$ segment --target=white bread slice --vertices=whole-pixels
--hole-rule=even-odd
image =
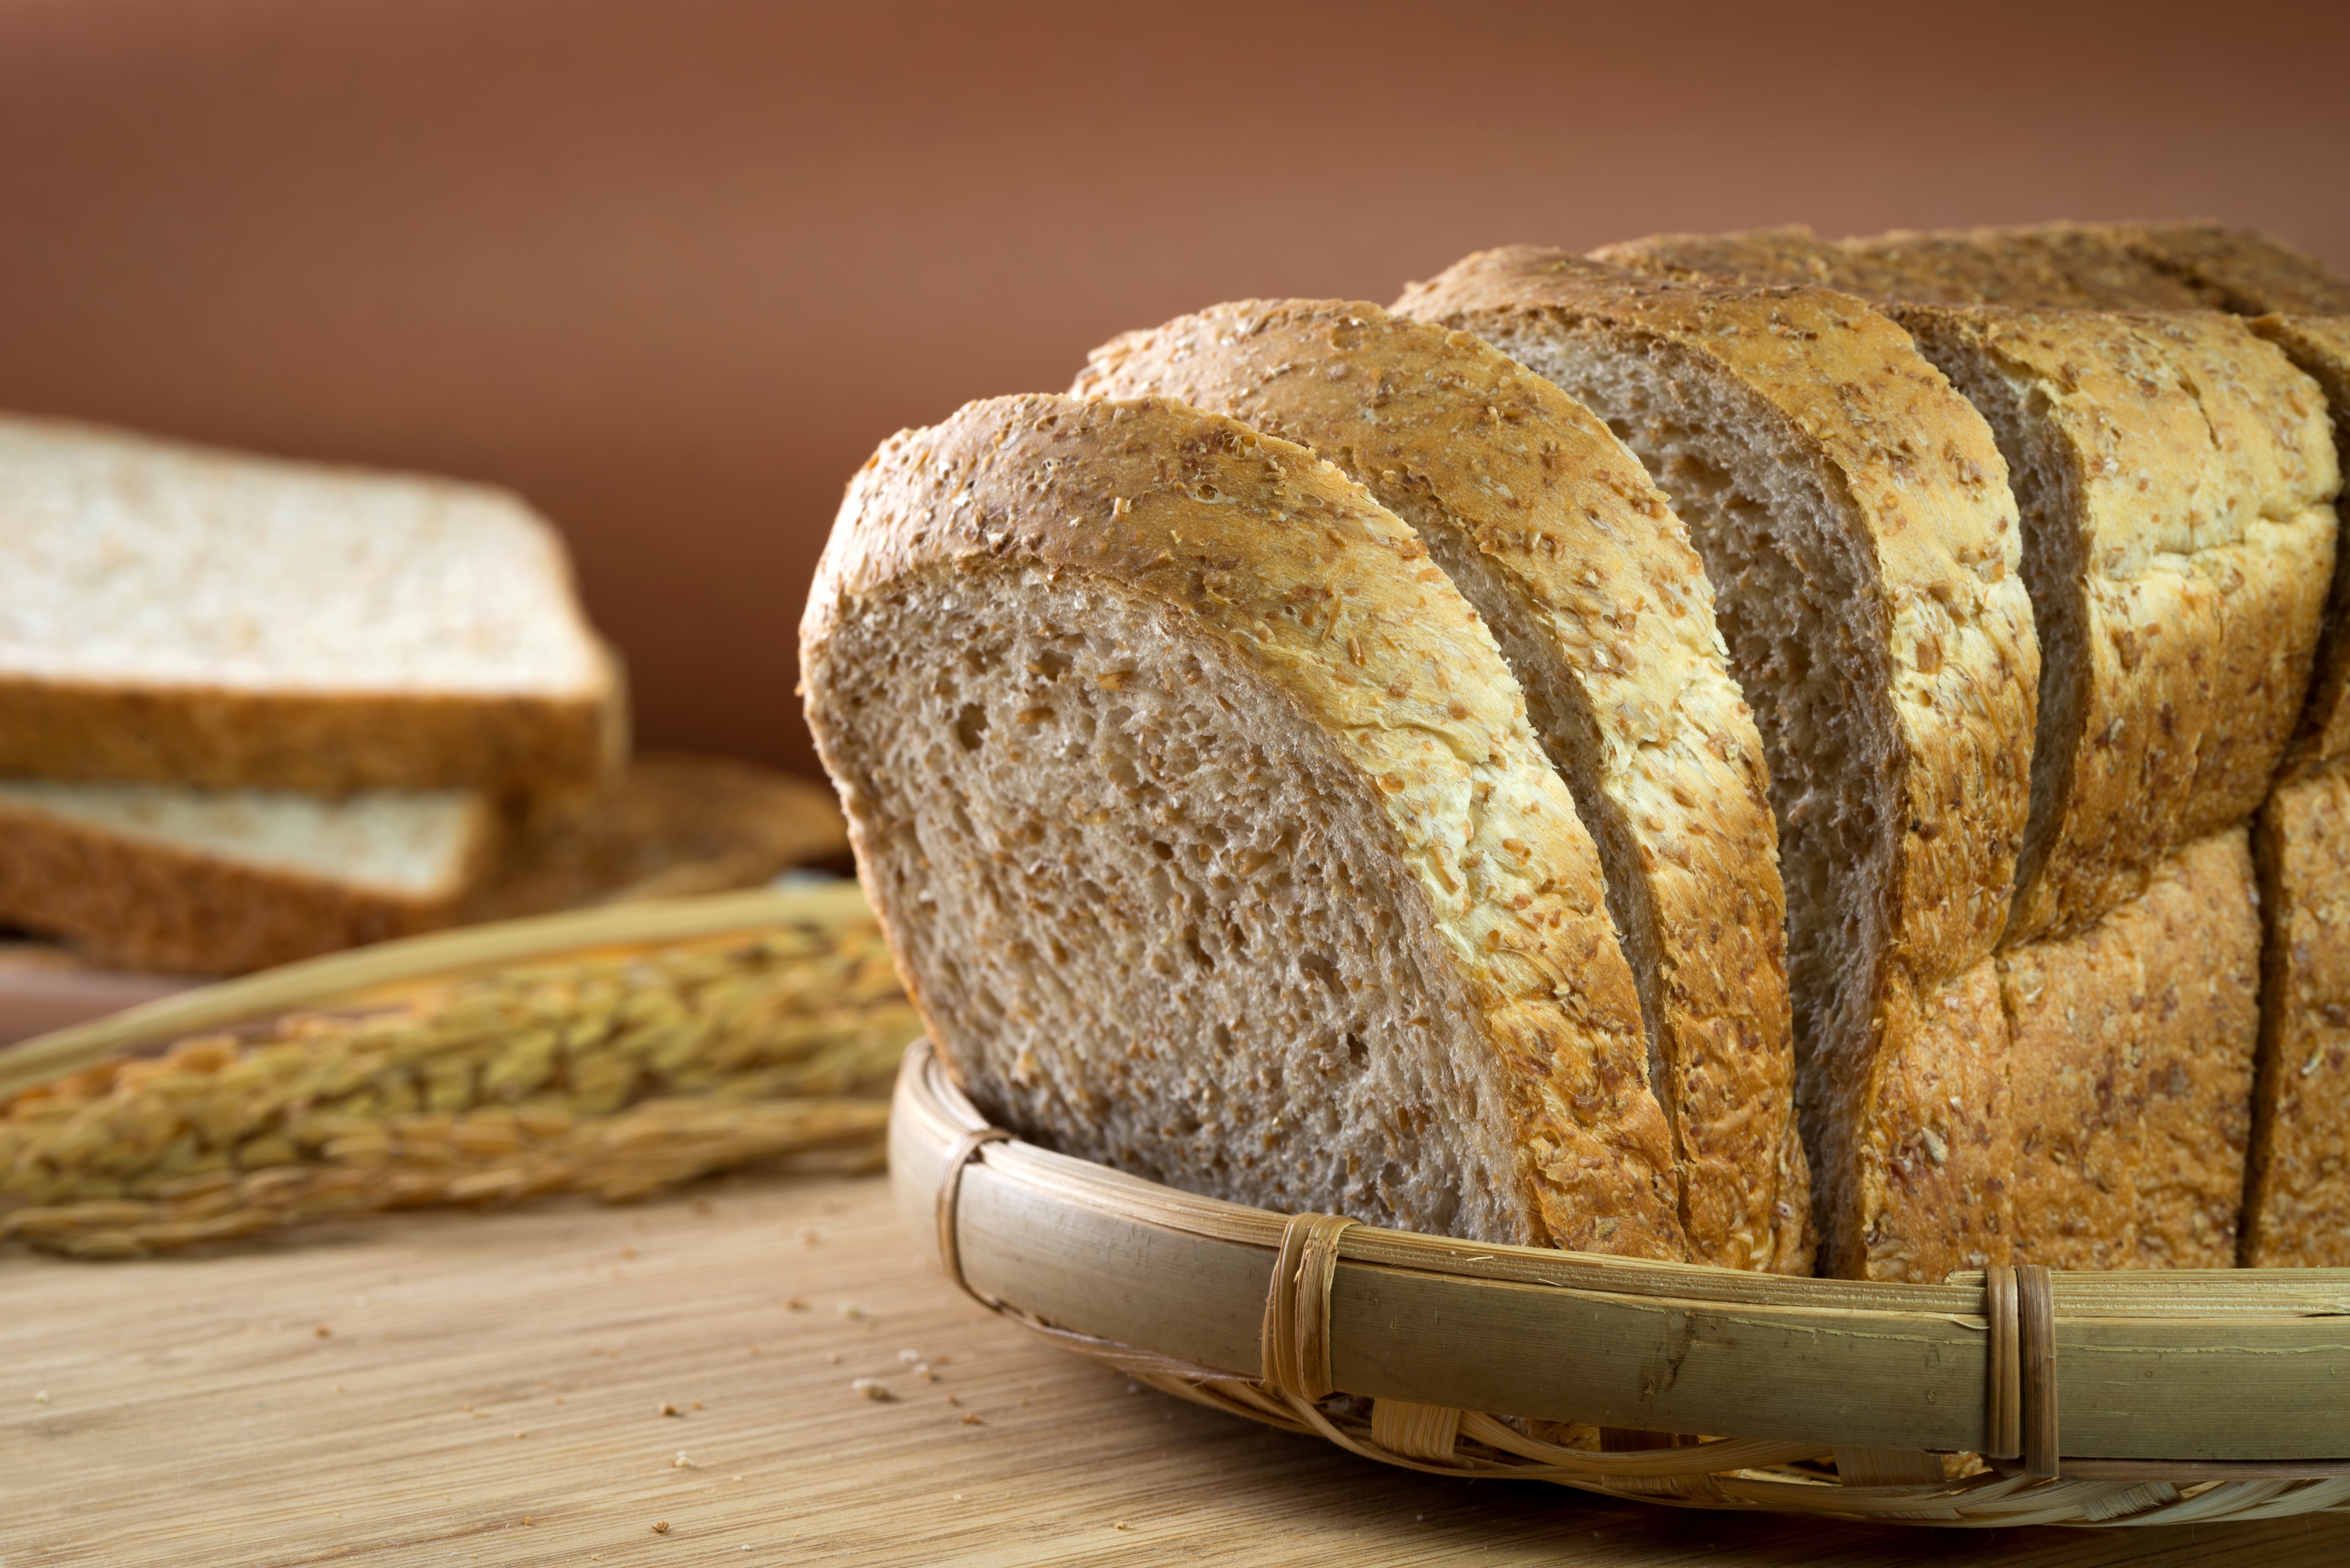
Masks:
[[[2005,467],[1987,426],[1894,324],[1852,298],[1810,289],[1710,289],[1634,276],[1563,254],[1525,247],[1475,254],[1405,295],[1398,312],[1474,331],[1596,411],[1665,488],[1706,562],[1731,665],[1756,715],[1770,767],[1789,909],[1788,961],[1814,1176],[1830,1267],[1844,1274],[1932,1279],[1995,1251],[1994,1207],[2007,1176],[1962,1085],[1996,1075],[1986,1046],[2002,1029],[1988,957],[2002,929],[2026,811],[2038,659]]]
[[[1407,523],[1485,620],[1526,694],[1529,719],[1591,830],[1607,872],[1608,903],[1638,987],[1651,1041],[1650,1082],[1666,1085],[1680,1185],[1680,1220],[1694,1260],[1735,1267],[1810,1272],[1809,1178],[1796,1127],[1775,829],[1754,722],[1728,673],[1705,572],[1682,527],[1638,462],[1586,409],[1473,337],[1395,317],[1366,303],[1287,301],[1224,305],[1098,348],[1072,392],[1117,398],[1164,393],[1315,450]]]
[[[1071,1153],[1213,1196],[1444,1234],[1659,1257],[1682,1256],[1669,1127],[1650,1089],[1636,987],[1609,927],[1597,852],[1525,721],[1523,699],[1487,630],[1406,526],[1311,452],[1163,399],[1116,402],[1032,395],[971,404],[940,426],[893,437],[855,478],[818,569],[801,631],[807,717],[849,820],[862,878],[914,997],[959,1079],[992,1119]]]
[[[2007,939],[2012,941],[2078,929],[2137,893],[2158,860],[2256,810],[2300,718],[2334,554],[2339,474],[2320,389],[2237,318],[2206,312],[2167,317],[1894,305],[1887,309],[1987,419],[2008,462],[2023,523],[2022,566],[2043,651],[2033,796]]]
[[[369,792],[339,800],[281,791],[203,791],[142,784],[82,784],[22,779],[0,782],[0,921],[68,939],[99,961],[130,969],[205,973],[237,972],[451,924],[493,863],[497,815],[484,796],[464,792]]]
[[[59,421],[0,418],[0,552],[9,580],[0,602],[0,774],[317,789],[513,787],[594,777],[620,754],[623,722],[615,664],[580,617],[561,542],[514,496],[478,486],[240,456]]]

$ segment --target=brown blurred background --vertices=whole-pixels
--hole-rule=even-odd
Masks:
[[[2350,270],[2350,5],[1667,5],[749,4],[748,0],[0,0],[0,407],[68,413],[279,452],[429,468],[514,485],[567,530],[593,614],[629,659],[642,740],[812,766],[791,691],[798,606],[844,480],[880,438],[978,395],[1064,386],[1095,342],[1220,298],[1291,294],[1387,298],[1472,247],[1520,240],[1586,247],[1652,231],[1805,221],[1825,233],[2064,218],[2208,216],[2265,227]]]

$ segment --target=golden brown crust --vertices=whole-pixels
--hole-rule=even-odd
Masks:
[[[2137,254],[2179,280],[2213,306],[2246,316],[2286,311],[2314,315],[2350,315],[2350,285],[2308,255],[2265,234],[2206,222],[2114,226],[2110,232]]]
[[[1885,989],[1878,1015],[1879,1041],[1862,1080],[1841,1088],[1846,1098],[1837,1118],[1849,1129],[1846,1200],[1827,1210],[1828,1251],[1844,1274],[1870,1279],[1936,1282],[1951,1272],[2007,1261],[2011,1181],[2016,1166],[2012,1096],[2008,1087],[2010,1049],[1995,960],[1984,958],[1949,981],[1920,987],[1898,975]]]
[[[2141,893],[2080,933],[2011,948],[1940,987],[1897,991],[1885,1013],[1885,1043],[1855,1118],[1858,1200],[1831,1218],[1858,1231],[1833,1244],[1860,1250],[1867,1278],[1931,1282],[1954,1270],[2014,1261],[2058,1268],[2227,1267],[2233,1262],[2244,1175],[2255,1042],[2262,1026],[2255,979],[2262,941],[2245,831],[2239,826],[2200,840],[2163,861]]]
[[[481,920],[509,918],[598,902],[683,896],[756,886],[791,867],[847,861],[847,830],[830,791],[809,781],[721,756],[651,753],[634,757],[624,771],[595,790],[523,802],[494,874],[467,906],[467,919]]]
[[[2119,231],[2095,225],[2058,223],[2018,228],[1895,232],[1871,237],[1824,242],[1801,228],[1750,231],[1721,235],[1669,234],[1612,245],[1593,253],[1593,258],[1639,271],[1716,283],[1806,284],[1838,289],[1868,299],[1957,306],[1991,304],[2018,307],[2194,311],[2213,305],[2207,294],[2142,255]]]
[[[234,974],[448,926],[463,919],[464,900],[488,867],[496,845],[493,813],[479,802],[473,852],[464,870],[434,894],[409,896],[219,858],[153,840],[131,838],[45,812],[0,808],[0,918],[64,939],[100,963],[124,969],[204,974]]]
[[[1565,327],[1594,321],[1626,333],[1626,352],[1644,338],[1661,338],[1708,360],[1762,397],[1843,485],[1874,546],[1877,616],[1897,671],[1890,698],[1904,742],[1901,797],[1908,810],[1888,919],[1902,969],[1929,983],[1953,977],[1990,952],[2006,919],[2006,896],[2026,814],[2039,661],[2003,462],[1984,423],[1894,323],[1853,298],[1814,289],[1698,288],[1629,277],[1557,252],[1519,247],[1471,255],[1433,282],[1409,289],[1398,313],[1474,330],[1506,327],[1511,317],[1538,317]]]
[[[2256,822],[2255,839],[2266,938],[2262,951],[2262,1035],[2241,1262],[2249,1267],[2350,1267],[2350,759],[2336,758],[2279,784]]]
[[[2163,855],[2247,815],[2258,805],[2299,715],[2334,552],[2334,458],[2315,387],[2236,319],[2210,314],[2155,317],[2076,312],[1894,306],[1894,315],[1970,392],[2005,402],[2011,468],[2043,481],[2025,557],[2045,649],[2034,802],[2007,940],[2076,929],[2136,894]]]
[[[1658,234],[1603,246],[1589,253],[1590,260],[1627,270],[1695,283],[1741,283],[1772,286],[1835,286],[1840,255],[1835,243],[1818,239],[1807,226],[1789,225],[1715,234],[1679,233]]]
[[[130,780],[214,787],[291,788],[332,793],[368,788],[518,790],[595,780],[626,753],[627,716],[617,659],[607,657],[610,675],[599,690],[567,699],[398,693],[319,695],[220,689],[98,686],[0,676],[0,774],[57,778]]]
[[[2341,549],[2337,533],[2334,570],[2307,697],[2287,763],[2297,769],[2350,754],[2350,553]],[[2350,469],[2350,317],[2266,316],[2248,323],[2252,330],[2280,348],[2296,368],[2317,382],[2331,410],[2337,477]],[[2337,520],[2342,508],[2336,498]]]
[[[2077,936],[2022,946],[1999,960],[2012,1038],[2011,1092],[2017,1156],[2011,1210],[2015,1260],[2057,1267],[2230,1267],[2235,1260],[2248,1138],[2255,1046],[2261,1027],[2258,982],[2262,932],[2247,831],[2237,826],[2187,846],[2158,867],[2144,892]]]
[[[1632,981],[1607,922],[1596,852],[1523,720],[1522,701],[1490,638],[1407,527],[1308,451],[1161,399],[1117,403],[1033,395],[971,404],[940,426],[893,437],[858,474],[819,567],[801,631],[812,728],[843,791],[854,838],[868,827],[823,701],[827,637],[868,594],[916,572],[1045,568],[1154,601],[1284,695],[1359,779],[1389,828],[1397,863],[1454,953],[1509,1103],[1506,1111],[1543,1238],[1557,1245],[1650,1256],[1681,1256],[1668,1125],[1646,1085],[1645,1046]],[[868,878],[884,923],[912,918]],[[929,1016],[943,1046],[953,1049],[953,1020]],[[926,1010],[921,975],[906,977]]]
[[[1570,725],[1587,725],[1601,780],[1577,805],[1603,842],[1609,828],[1638,867],[1646,896],[1612,888],[1619,924],[1645,925],[1635,950],[1656,953],[1660,983],[1646,993],[1675,1127],[1684,1228],[1695,1259],[1739,1267],[1809,1269],[1809,1182],[1795,1129],[1776,835],[1753,721],[1726,670],[1702,562],[1638,462],[1579,403],[1471,336],[1392,317],[1369,303],[1285,301],[1224,305],[1098,348],[1073,391],[1116,398],[1163,392],[1320,452],[1435,545],[1449,535],[1489,562],[1510,595],[1509,620],[1543,639],[1541,670],[1516,664],[1539,734],[1566,772]],[[1576,689],[1545,703],[1543,678],[1555,670]]]

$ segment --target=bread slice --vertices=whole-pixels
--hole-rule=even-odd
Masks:
[[[2262,808],[2254,836],[2267,932],[2262,962],[2263,1036],[2255,1100],[2252,1171],[2247,1189],[2242,1261],[2247,1266],[2350,1266],[2350,555],[2339,549],[2315,671],[2287,766]],[[2332,409],[2337,459],[2350,469],[2350,321],[2336,317],[2264,317],[2251,324],[2319,382]]]
[[[2247,830],[2237,824],[2160,861],[2142,890],[2073,936],[2004,950],[1997,961],[2010,1038],[2005,1122],[2013,1150],[2006,1220],[2013,1261],[2064,1269],[2232,1267],[2236,1260],[2261,1012],[2262,920]]]
[[[2119,243],[2194,291],[2207,306],[2247,316],[2279,312],[2338,316],[2350,315],[2350,284],[2313,258],[2267,234],[2206,222],[2115,225],[2109,232]]]
[[[2209,313],[2162,317],[1893,305],[1887,309],[1989,421],[2007,462],[2022,518],[2022,569],[2043,650],[2032,802],[2008,931],[2010,941],[2075,929],[2135,895],[2161,857],[2257,810],[2300,715],[2334,555],[2336,462],[2318,388],[2237,318]]]
[[[340,801],[283,791],[202,791],[143,784],[82,784],[22,779],[0,782],[0,921],[65,938],[100,962],[129,969],[204,973],[237,972],[452,924],[494,861],[497,815],[484,796],[463,792],[370,792]]]
[[[1431,1232],[1669,1258],[1682,1255],[1669,1129],[1650,1086],[1637,992],[1608,921],[1598,854],[1525,721],[1523,697],[1483,625],[1406,526],[1311,452],[1169,400],[1102,401],[1034,395],[971,404],[940,426],[893,437],[854,480],[817,573],[801,632],[806,715],[847,815],[863,882],[941,1052],[976,1103],[998,1123],[1069,1152],[1209,1195]]]
[[[57,421],[0,418],[0,557],[8,563],[8,592],[0,597],[0,774],[316,789],[517,787],[595,777],[620,754],[623,723],[615,663],[581,618],[560,541],[512,495],[474,486],[245,457]]]
[[[1163,393],[1315,450],[1405,521],[1483,618],[1525,693],[1532,728],[1569,787],[1605,865],[1609,908],[1638,985],[1650,1041],[1649,1081],[1665,1085],[1680,1190],[1679,1218],[1694,1260],[1736,1267],[1810,1272],[1809,1178],[1795,1124],[1776,835],[1753,719],[1728,673],[1705,572],[1682,526],[1637,462],[1585,408],[1471,336],[1390,317],[1375,304],[1291,301],[1227,304],[1098,348],[1072,391],[1116,398]]]
[[[2278,785],[2258,818],[2255,837],[2261,880],[2261,909],[2269,931],[2262,950],[2260,1064],[2253,1105],[2253,1145],[2245,1197],[2241,1262],[2251,1267],[2350,1267],[2350,754],[2308,764]]]
[[[1475,331],[1597,412],[1670,495],[1709,570],[1732,670],[1754,710],[1769,767],[1788,904],[1788,962],[1813,1168],[1830,1264],[1839,1273],[1929,1279],[1991,1254],[1990,1206],[2008,1175],[1975,1133],[1973,1102],[1954,1092],[1904,1096],[1899,1086],[1966,1083],[1996,1070],[1981,1052],[1999,1029],[1996,980],[1982,969],[2002,929],[2026,812],[2038,659],[2004,463],[1988,428],[1895,324],[1850,297],[1811,289],[1701,288],[1635,276],[1556,252],[1521,248],[1476,254],[1406,294],[1398,313]],[[1910,1161],[1905,1149],[1941,1147],[1940,1160]]]
[[[2288,761],[2288,768],[2297,769],[2350,754],[2350,553],[2336,545],[2334,574],[2307,696]],[[2250,321],[2250,328],[2278,347],[2300,371],[2315,381],[2330,414],[2336,475],[2350,477],[2350,317],[2270,316]],[[2337,518],[2343,509],[2337,498]]]
[[[830,791],[818,784],[746,763],[715,756],[657,753],[635,756],[625,770],[594,791],[540,797],[514,813],[496,872],[468,904],[468,919],[501,919],[597,903],[691,895],[758,886],[790,867],[847,861],[847,832]]]

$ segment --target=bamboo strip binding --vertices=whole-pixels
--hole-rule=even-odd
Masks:
[[[1748,1437],[1710,1437],[1686,1446],[1594,1451],[1544,1441],[1516,1420],[1460,1405],[1340,1393],[1334,1361],[1333,1296],[1342,1266],[1391,1268],[1395,1251],[1454,1258],[1447,1276],[1473,1281],[1477,1263],[1503,1263],[1534,1250],[1491,1247],[1461,1260],[1459,1245],[1377,1231],[1329,1215],[1280,1217],[1180,1195],[1034,1148],[984,1122],[960,1095],[925,1042],[910,1048],[893,1109],[892,1174],[910,1218],[920,1212],[951,1280],[983,1304],[1060,1346],[1191,1402],[1327,1440],[1362,1457],[1429,1473],[1544,1480],[1605,1494],[1684,1506],[1758,1510],[1964,1527],[2055,1524],[2104,1526],[2238,1521],[2350,1508],[2350,1462],[2342,1459],[2122,1460],[2059,1457],[2056,1279],[2034,1266],[1987,1269],[1974,1293],[1985,1337],[1982,1460],[1948,1476],[1938,1456],[1915,1449]],[[1139,1241],[1172,1234],[1229,1241],[1244,1229],[1264,1257],[1255,1366],[1244,1372],[1067,1327],[1011,1299],[1022,1290],[980,1287],[966,1278],[968,1175],[983,1170],[993,1189],[1065,1215],[1115,1216]],[[1833,1297],[1852,1291],[1837,1281],[1770,1281],[1773,1294]],[[1127,1190],[1201,1219],[1195,1226],[1118,1199]],[[2321,1281],[2303,1316],[2332,1317],[2331,1281]],[[1947,1302],[1949,1287],[1867,1287],[1867,1295],[1908,1293]],[[1571,1257],[1577,1269],[1641,1273],[1620,1260]],[[1046,1249],[1064,1227],[1020,1232],[1023,1246]],[[2164,1276],[2140,1273],[2121,1283],[2161,1293]],[[1154,1297],[1168,1282],[1140,1275],[1128,1282]],[[1673,1276],[1723,1276],[1726,1272],[1663,1266]],[[1753,1293],[1752,1276],[1730,1276],[1721,1285]],[[1098,1281],[1097,1259],[1073,1263]],[[2339,1422],[2350,1451],[2350,1409]]]

